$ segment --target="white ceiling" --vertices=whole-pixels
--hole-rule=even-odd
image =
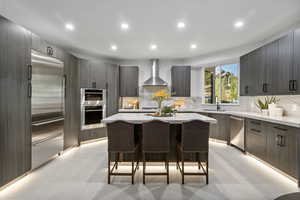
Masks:
[[[50,0],[46,1],[38,0],[0,0],[0,14],[24,26],[47,40],[69,48],[100,55],[119,58],[187,58],[233,48],[262,40],[283,29],[289,25],[294,24],[300,19],[300,0]],[[232,26],[236,20],[245,20],[245,27],[239,31]],[[126,32],[121,31],[120,26],[121,22],[128,22],[131,29]],[[178,31],[176,25],[179,20],[183,20],[186,24],[185,30]],[[71,32],[66,30],[64,26],[68,22],[75,24],[75,31]],[[158,47],[156,51],[150,51],[148,46],[154,42]],[[195,50],[190,50],[190,43],[196,43],[199,47]],[[115,52],[111,51],[110,46],[115,43],[119,49]]]

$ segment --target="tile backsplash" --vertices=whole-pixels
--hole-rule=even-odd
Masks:
[[[300,117],[300,95],[284,95],[280,96],[276,96],[281,100],[277,104],[284,109],[284,115],[294,117]],[[221,108],[225,110],[235,111],[258,112],[260,110],[256,107],[255,103],[258,98],[264,98],[264,96],[247,97],[243,96],[240,99],[239,105],[221,105]],[[163,105],[170,105],[174,104],[175,100],[184,99],[185,103],[181,108],[192,109],[211,109],[216,108],[216,105],[212,105],[202,104],[202,97],[173,97],[169,100],[163,102]],[[153,93],[161,89],[168,89],[170,92],[170,88],[166,87],[140,87],[140,108],[147,107],[157,107],[157,103],[152,100]]]

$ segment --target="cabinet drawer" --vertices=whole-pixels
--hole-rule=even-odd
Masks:
[[[256,129],[249,129],[251,130],[247,130],[246,141],[246,147],[248,152],[263,160],[267,159],[266,158],[267,144],[267,137],[264,132],[261,131]]]
[[[252,130],[254,132],[262,132],[262,126],[263,122],[256,120],[247,120],[247,130],[251,131]]]

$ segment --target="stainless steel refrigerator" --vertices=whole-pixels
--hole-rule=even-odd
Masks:
[[[31,56],[32,58],[31,67],[31,74],[32,78],[31,83],[31,97],[32,107],[31,111],[32,115],[32,169],[37,168],[58,154],[63,150],[63,143],[64,111],[65,88],[64,69],[64,63],[57,59],[42,54],[32,50]]]

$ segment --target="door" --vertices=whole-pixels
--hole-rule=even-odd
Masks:
[[[189,66],[173,66],[171,70],[171,82],[172,92],[172,96],[177,97],[190,97],[191,83],[191,67]]]
[[[119,72],[120,74],[120,83],[119,81],[120,89],[120,96],[123,97],[138,97],[139,95],[139,84],[138,86],[139,80],[139,71],[137,66],[120,66]]]

